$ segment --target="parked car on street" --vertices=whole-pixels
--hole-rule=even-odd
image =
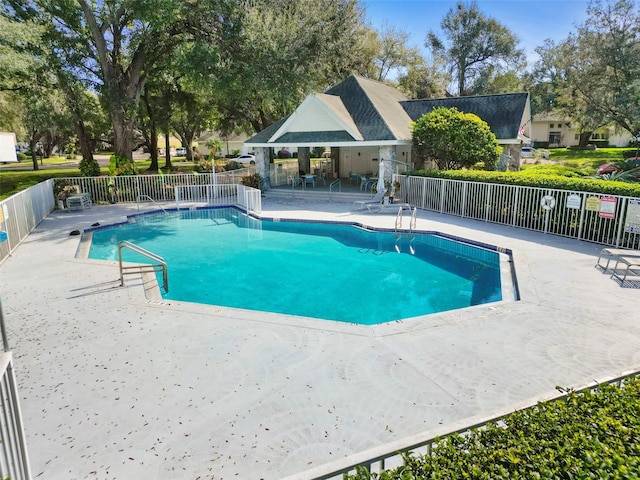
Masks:
[[[245,164],[249,164],[254,165],[255,163],[255,156],[252,154],[243,154],[231,160],[240,163]]]
[[[532,147],[526,146],[521,148],[521,152],[520,157],[523,158],[531,158],[540,157],[545,159],[549,159],[549,152],[545,150],[538,150]]]
[[[176,156],[181,157],[186,156],[187,152],[187,151],[185,147],[178,147],[175,152],[176,154]]]

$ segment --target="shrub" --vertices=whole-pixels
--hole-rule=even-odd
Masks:
[[[527,186],[563,190],[589,192],[636,197],[640,197],[640,185],[630,183],[614,182],[592,178],[572,178],[543,174],[529,174],[525,171],[521,172],[486,172],[466,170],[453,170],[449,171],[437,170],[422,170],[413,172],[412,175],[447,179],[511,185]]]
[[[241,180],[241,184],[247,186],[258,189],[262,189],[261,188],[262,177],[258,173],[254,173],[254,174],[246,176],[244,176]]]
[[[584,177],[584,173],[580,168],[565,165],[555,164],[537,164],[533,165],[522,165],[522,171],[529,175],[553,175],[572,178],[580,178]]]
[[[425,114],[413,124],[413,142],[418,159],[434,161],[440,169],[457,169],[470,167],[479,162],[483,162],[485,170],[493,170],[498,160],[500,150],[496,137],[491,131],[487,123],[474,114],[460,112],[454,108],[442,108],[435,108],[432,112]]]
[[[282,159],[287,158],[291,158],[291,154],[288,150],[284,149],[283,149],[277,152],[277,158]]]
[[[69,197],[77,194],[78,190],[76,186],[71,181],[67,180],[56,180],[54,183],[54,195],[57,200],[65,200]]]
[[[87,177],[91,177],[100,176],[100,167],[98,162],[94,158],[90,159],[82,158],[79,164],[79,169],[82,176]]]
[[[125,158],[119,157],[115,155],[111,155],[110,159],[109,174],[113,176],[137,175],[138,173],[134,163],[132,160]]]
[[[203,173],[212,172],[212,162],[202,157],[201,158],[195,167],[194,170],[198,172]]]
[[[238,162],[234,161],[228,161],[225,167],[225,171],[238,170],[244,168],[244,165]]]
[[[29,159],[29,158],[26,154],[22,152],[18,152],[17,154],[17,158],[19,162],[25,161]]]
[[[637,152],[637,150],[624,150],[621,152],[622,154],[623,159],[632,158],[636,156]]]

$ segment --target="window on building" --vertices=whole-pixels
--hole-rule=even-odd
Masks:
[[[561,143],[561,132],[555,131],[557,132],[550,132],[549,135],[549,144],[552,145],[560,145]]]
[[[576,133],[574,136],[575,141],[576,140],[579,140],[580,139],[580,135]]]
[[[555,126],[555,124],[550,124],[549,126],[550,128],[554,128]]]

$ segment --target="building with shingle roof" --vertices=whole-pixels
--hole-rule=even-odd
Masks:
[[[309,149],[321,146],[331,149],[332,166],[331,176],[347,178],[351,172],[371,173],[378,171],[377,162],[383,159],[412,165],[412,123],[437,107],[454,107],[463,112],[475,114],[487,123],[501,145],[508,147],[511,151],[518,150],[521,144],[530,142],[530,106],[528,93],[516,93],[417,100],[411,100],[390,85],[353,75],[324,93],[315,93],[308,96],[291,115],[284,118],[245,141],[245,146],[255,151],[258,171],[264,178],[268,177],[269,149],[277,150],[297,148],[301,171],[309,171]]]

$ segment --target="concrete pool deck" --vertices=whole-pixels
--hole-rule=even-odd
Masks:
[[[117,265],[74,258],[81,237],[68,235],[72,230],[116,222],[137,211],[136,205],[113,205],[76,212],[57,211],[48,216],[0,267],[0,288],[21,401],[33,477],[51,479],[277,479],[372,448],[488,412],[505,411],[552,396],[556,386],[572,387],[640,368],[640,289],[623,287],[593,267],[602,246],[545,234],[420,211],[417,227],[512,249],[522,301],[485,305],[377,327],[359,327],[288,316],[146,299],[142,280],[132,277],[120,288]],[[350,213],[351,204],[277,200],[263,198],[264,217],[343,220],[393,228],[395,214]],[[268,272],[257,272],[258,288],[268,288]],[[303,291],[302,285],[279,286]]]

